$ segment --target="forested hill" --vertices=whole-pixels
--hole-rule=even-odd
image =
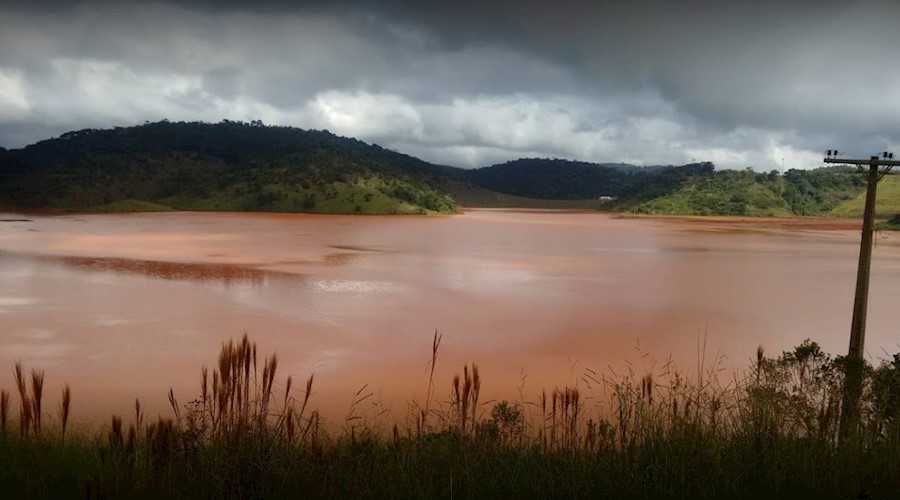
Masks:
[[[467,177],[477,186],[494,191],[529,198],[561,200],[575,200],[622,195],[643,176],[658,172],[669,167],[639,167],[622,163],[608,164],[599,164],[558,159],[527,158],[473,170],[466,173]]]
[[[520,197],[508,202],[540,206],[526,199],[565,200],[573,205],[555,203],[544,206],[588,207],[614,211],[666,215],[717,215],[762,216],[824,215],[854,216],[861,213],[864,182],[855,170],[844,167],[826,167],[818,169],[762,173],[749,170],[717,170],[711,162],[703,162],[677,166],[640,167],[626,164],[599,164],[553,159],[523,159],[465,172],[471,184],[490,190]],[[900,211],[900,185],[889,178],[883,181],[877,206],[880,215],[889,216]]]
[[[761,173],[750,170],[728,170],[716,171],[710,162],[667,169],[657,175],[644,177],[630,187],[614,205],[616,210],[653,214],[698,215],[788,216],[793,215],[857,215],[853,208],[846,208],[864,189],[864,180],[856,172],[839,169],[789,170],[783,176],[776,171]]]
[[[125,128],[76,131],[20,149],[0,151],[0,209],[53,208],[65,211],[226,210],[380,214],[453,213],[459,205],[537,208],[592,208],[654,214],[715,215],[854,215],[862,210],[863,179],[854,171],[838,168],[763,173],[717,169],[707,162],[678,166],[639,167],[618,163],[597,164],[555,159],[522,159],[474,170],[435,165],[407,155],[327,132],[229,121],[213,124],[163,121]],[[887,178],[879,192],[879,213],[888,216],[900,211],[900,183]]]
[[[162,209],[292,211],[335,213],[450,213],[458,209],[443,187],[456,169],[432,165],[416,158],[323,131],[308,131],[290,127],[263,126],[260,122],[249,123],[226,121],[214,124],[165,121],[126,128],[79,130],[20,149],[0,152],[0,206],[94,210]]]

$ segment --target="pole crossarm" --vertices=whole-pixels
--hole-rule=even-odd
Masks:
[[[826,163],[841,164],[850,164],[859,166],[862,165],[871,165],[892,167],[896,166],[900,166],[900,160],[888,160],[856,159],[830,158],[826,158],[822,161]]]
[[[861,171],[865,171],[867,166],[870,167],[886,167],[873,173],[869,173],[877,176],[877,180],[881,180],[886,175],[896,166],[900,165],[900,161],[896,160],[880,159],[874,158],[866,160],[860,159],[846,159],[829,157],[822,160],[826,163],[854,165]]]

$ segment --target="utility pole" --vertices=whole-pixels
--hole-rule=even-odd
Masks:
[[[885,152],[878,156],[872,156],[867,160],[838,158],[839,152],[835,150],[828,150],[824,163],[853,164],[865,175],[867,186],[859,259],[850,337],[845,376],[840,425],[840,436],[843,440],[855,429],[859,415],[859,401],[862,390],[862,379],[864,363],[864,348],[869,282],[871,263],[877,182],[894,167],[900,165],[900,161],[894,161],[892,153]]]

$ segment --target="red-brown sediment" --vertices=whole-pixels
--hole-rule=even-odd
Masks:
[[[437,328],[445,334],[434,377],[437,396],[449,396],[451,378],[467,363],[477,363],[482,381],[481,401],[535,396],[543,387],[584,382],[584,370],[627,369],[626,358],[640,371],[650,369],[650,353],[661,359],[671,355],[686,371],[694,371],[699,341],[707,331],[707,363],[721,351],[727,366],[744,367],[761,343],[773,355],[810,337],[838,355],[846,349],[858,247],[858,221],[852,219],[618,218],[605,214],[543,211],[473,210],[461,216],[433,218],[194,213],[40,216],[0,224],[0,274],[0,388],[11,389],[13,363],[46,370],[46,395],[59,395],[66,381],[72,386],[72,419],[107,418],[111,410],[128,416],[137,396],[149,414],[168,413],[166,391],[171,385],[182,402],[198,396],[200,366],[213,364],[222,342],[248,333],[265,352],[278,352],[280,374],[301,380],[316,372],[316,388],[311,403],[339,421],[364,383],[377,393],[366,402],[380,402],[402,415],[409,400],[426,397],[433,331]],[[898,349],[892,311],[900,290],[900,244],[892,235],[878,240],[873,271],[867,350],[873,359]]]

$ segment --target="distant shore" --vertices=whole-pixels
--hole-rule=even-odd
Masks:
[[[614,217],[626,219],[642,219],[678,221],[724,226],[730,225],[739,226],[765,226],[789,229],[834,230],[859,230],[861,226],[861,220],[857,218],[845,217],[823,216],[761,217],[744,216],[698,215],[661,215],[622,213],[614,213]]]

